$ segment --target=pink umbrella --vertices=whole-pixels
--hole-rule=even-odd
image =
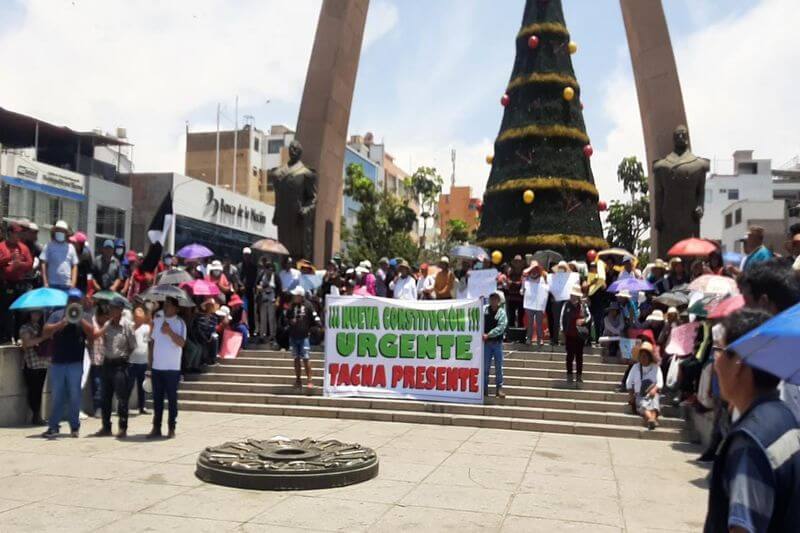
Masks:
[[[194,296],[210,296],[214,297],[219,295],[220,293],[219,287],[214,283],[200,279],[199,279],[181,284],[180,287],[189,289]]]
[[[703,239],[695,238],[689,238],[678,242],[672,246],[668,252],[668,256],[698,256],[702,257],[707,256],[718,249],[714,243]]]
[[[706,294],[713,294],[724,295],[726,294],[735,295],[740,293],[737,283],[733,278],[723,276],[708,274],[700,276],[690,283],[689,289],[693,291],[702,292]]]
[[[708,315],[708,319],[719,319],[723,318],[745,306],[745,301],[743,296],[739,294],[739,295],[732,296],[721,301],[711,309]]]

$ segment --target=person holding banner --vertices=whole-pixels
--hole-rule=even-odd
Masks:
[[[291,290],[292,300],[291,305],[287,312],[287,318],[289,326],[289,343],[294,356],[295,378],[295,388],[301,387],[301,359],[305,368],[307,379],[307,385],[309,389],[313,388],[310,360],[310,333],[313,326],[322,326],[321,320],[311,305],[305,299],[305,290],[300,285]]]
[[[398,276],[389,283],[389,288],[392,292],[394,298],[401,300],[409,300],[413,301],[417,300],[417,281],[410,275],[411,268],[408,262],[404,259],[400,259],[397,266]]]
[[[503,348],[502,343],[507,327],[507,319],[504,307],[502,305],[502,294],[497,291],[490,295],[489,302],[484,311],[484,332],[483,336],[484,346],[484,394],[488,396],[489,376],[492,361],[494,360],[495,367],[496,397],[505,399],[505,394],[502,390],[503,380]]]
[[[536,333],[536,339],[538,346],[542,346],[544,342],[544,315],[547,304],[549,291],[549,286],[547,282],[546,274],[537,261],[531,261],[530,267],[523,272],[524,280],[522,287],[523,299],[523,305],[527,318],[527,343],[533,344],[533,333],[535,327]]]

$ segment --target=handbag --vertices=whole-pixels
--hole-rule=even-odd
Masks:
[[[640,362],[639,364],[640,382],[640,386],[639,395],[643,397],[647,395],[649,390],[654,384],[652,380],[648,379],[647,380],[643,379],[643,370]]]
[[[679,366],[680,359],[676,356],[672,356],[670,361],[666,378],[666,386],[671,389],[675,388],[678,382],[679,376],[680,364]]]

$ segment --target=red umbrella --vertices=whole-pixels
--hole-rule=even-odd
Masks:
[[[703,239],[693,238],[682,240],[673,245],[668,252],[668,256],[707,256],[718,249],[714,243]]]
[[[745,301],[743,296],[739,294],[739,295],[732,296],[721,301],[711,309],[708,315],[708,319],[719,319],[723,318],[745,306]]]
[[[188,288],[194,296],[217,296],[221,293],[219,287],[214,283],[200,279],[199,279],[181,284],[181,288]]]

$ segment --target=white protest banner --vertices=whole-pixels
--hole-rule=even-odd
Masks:
[[[523,307],[530,310],[543,311],[545,308],[547,303],[549,291],[549,286],[541,277],[536,281],[527,278],[524,283],[524,298]]]
[[[329,296],[326,301],[325,358],[324,395],[415,399],[450,402],[483,403],[483,314],[480,300],[407,301],[373,297]]]
[[[470,270],[468,273],[468,279],[467,298],[472,299],[484,297],[488,298],[488,296],[497,290],[497,279],[498,271],[493,268],[480,270]]]
[[[556,301],[565,301],[569,299],[569,294],[571,290],[580,280],[580,275],[575,272],[561,272],[551,275],[550,280],[550,291]]]

